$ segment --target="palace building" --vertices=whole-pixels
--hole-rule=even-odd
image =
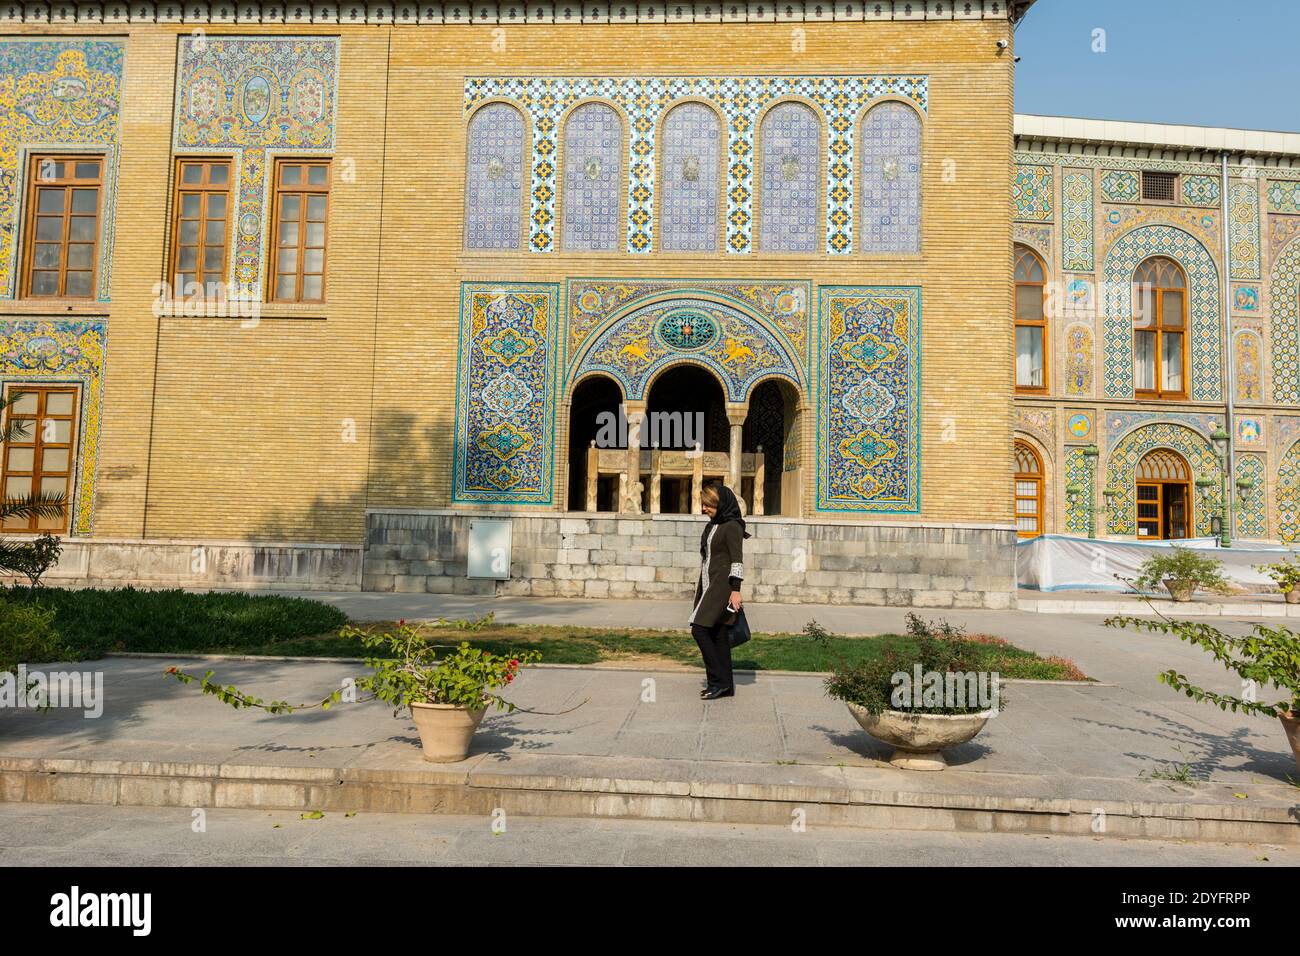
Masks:
[[[736,487],[752,520],[745,579],[754,600],[1006,608],[1014,601],[1016,540],[1043,532],[1165,538],[1207,534],[1230,466],[1233,534],[1243,538],[1294,538],[1300,477],[1297,345],[1300,149],[1294,136],[1014,116],[1014,29],[1029,2],[562,4],[9,3],[0,15],[0,379],[27,434],[3,451],[4,494],[65,493],[65,516],[7,525],[10,535],[50,530],[65,536],[58,580],[616,597],[688,595],[698,569],[698,490],[711,479]],[[1212,437],[1229,421],[1233,430],[1221,463]]]

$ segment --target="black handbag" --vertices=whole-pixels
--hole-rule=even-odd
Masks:
[[[735,648],[749,641],[752,637],[743,606],[736,614],[734,618],[727,626],[729,642],[730,647]]]

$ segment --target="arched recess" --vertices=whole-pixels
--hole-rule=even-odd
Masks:
[[[1287,244],[1273,261],[1270,279],[1271,345],[1271,358],[1270,367],[1273,401],[1278,404],[1300,405],[1300,237],[1295,237]]]
[[[920,251],[921,209],[922,120],[920,115],[912,106],[897,100],[887,100],[869,108],[862,121],[858,162],[862,178],[858,185],[862,223],[860,228],[861,252],[868,254],[895,253],[915,253]]]
[[[745,402],[752,386],[765,377],[782,377],[803,393],[802,366],[780,336],[753,313],[706,294],[686,293],[637,305],[614,318],[604,329],[590,336],[571,364],[570,378],[574,380],[591,372],[603,372],[618,381],[629,401],[643,400],[656,373],[671,364],[690,363],[709,368],[722,382],[727,403]]]
[[[664,118],[660,151],[661,161],[661,185],[659,191],[659,249],[664,252],[717,252],[719,247],[721,198],[726,178],[724,172],[726,142],[722,120],[714,107],[698,101],[686,101],[671,108]]]
[[[623,115],[607,102],[594,101],[579,104],[565,116],[563,130],[563,190],[560,203],[561,249],[565,251],[596,252],[612,252],[618,250],[623,226],[622,197],[624,193],[623,158],[625,154],[625,127]]]
[[[1172,225],[1149,224],[1124,232],[1109,247],[1103,264],[1102,339],[1104,395],[1109,398],[1134,398],[1133,278],[1139,264],[1152,256],[1165,256],[1177,262],[1186,274],[1190,297],[1188,308],[1190,331],[1189,355],[1190,397],[1193,401],[1222,401],[1222,342],[1220,326],[1220,295],[1218,267],[1209,252],[1194,236]]]
[[[1027,441],[1018,437],[1013,444],[1013,492],[1014,514],[1019,538],[1036,537],[1046,532],[1046,496],[1047,476],[1043,457]]]
[[[748,396],[749,409],[742,432],[742,450],[747,453],[757,452],[761,446],[764,457],[764,515],[795,515],[799,513],[801,492],[802,458],[801,442],[803,425],[799,391],[788,381],[778,377],[768,377],[753,385]]]
[[[820,189],[822,162],[822,131],[820,117],[811,107],[800,101],[788,100],[776,104],[766,111],[759,126],[758,228],[757,247],[760,252],[784,252],[815,253],[818,247],[820,215]]]
[[[1156,540],[1175,540],[1190,537],[1194,518],[1191,470],[1186,460],[1177,452],[1161,447],[1149,451],[1139,460],[1135,470],[1136,494],[1136,524],[1138,537]]]
[[[494,101],[477,108],[468,122],[465,191],[465,224],[464,245],[467,250],[518,250],[523,246],[523,222],[526,214],[524,181],[525,163],[526,123],[522,112],[512,104]]]
[[[1220,495],[1219,482],[1215,481],[1203,496],[1193,483],[1199,477],[1218,477],[1218,460],[1209,442],[1204,436],[1187,426],[1170,422],[1155,422],[1134,429],[1123,436],[1109,452],[1106,468],[1106,486],[1118,490],[1107,511],[1107,532],[1116,535],[1137,535],[1137,474],[1139,464],[1148,453],[1157,449],[1167,449],[1177,453],[1188,465],[1190,474],[1194,536],[1210,535],[1210,518],[1218,511]]]
[[[564,426],[568,432],[567,507],[573,511],[584,511],[586,507],[587,455],[592,442],[609,435],[609,426],[612,421],[617,429],[620,407],[623,403],[623,395],[617,382],[608,376],[599,374],[590,374],[575,382],[564,408]],[[598,488],[597,511],[616,511],[616,486],[606,482]],[[623,436],[619,436],[618,448],[626,446]]]

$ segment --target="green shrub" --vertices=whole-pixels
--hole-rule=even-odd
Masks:
[[[73,656],[65,647],[54,627],[55,612],[34,602],[15,602],[0,595],[0,673],[13,672],[19,664],[31,664],[68,659]]]
[[[12,601],[35,601],[56,611],[62,640],[80,656],[95,657],[112,650],[142,652],[223,652],[258,647],[337,630],[347,622],[344,613],[318,601],[277,595],[255,595],[234,591],[192,592],[176,589],[150,591],[128,587],[109,589],[68,589],[44,587],[36,590],[16,586],[7,591]]]
[[[1295,560],[1293,555],[1288,555],[1278,562],[1269,564],[1255,565],[1256,569],[1264,573],[1272,579],[1280,591],[1284,593],[1300,587],[1300,563]]]
[[[1157,590],[1167,580],[1191,583],[1197,587],[1220,593],[1230,593],[1233,589],[1222,573],[1223,565],[1220,560],[1196,550],[1180,546],[1173,546],[1165,553],[1152,554],[1139,568],[1139,575],[1133,583],[1139,590]]]

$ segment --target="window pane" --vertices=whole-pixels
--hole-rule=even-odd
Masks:
[[[201,205],[201,198],[199,194],[195,193],[183,194],[181,198],[181,214],[183,218],[196,218],[200,215]]]
[[[1135,383],[1135,388],[1139,390],[1154,390],[1156,386],[1155,381],[1155,334],[1150,332],[1140,332],[1135,335],[1135,369],[1134,373]]]
[[[227,204],[227,196],[223,194],[214,194],[209,196],[208,201],[207,215],[211,219],[224,219],[226,216]]]
[[[224,220],[206,222],[205,243],[209,245],[224,245],[225,225]]]
[[[186,271],[191,271],[197,268],[197,247],[193,246],[182,246],[179,251],[177,267],[181,270]]]
[[[1165,327],[1181,328],[1183,324],[1183,293],[1166,291],[1162,295],[1162,322]]]
[[[324,250],[320,249],[310,249],[304,252],[303,261],[303,271],[309,273],[319,273],[323,271],[324,259]]]
[[[223,249],[218,246],[214,247],[210,246],[205,248],[203,268],[205,272],[213,272],[221,269],[223,262]]]
[[[294,275],[280,275],[277,279],[275,298],[281,300],[293,300],[295,296],[296,278]]]
[[[57,273],[51,272],[32,272],[32,294],[39,296],[51,296],[57,294]]]
[[[34,463],[34,447],[11,447],[8,452],[7,468],[11,471],[31,471]]]
[[[37,218],[36,240],[41,241],[53,241],[57,242],[62,240],[63,219],[61,217],[46,216]]]
[[[282,220],[297,220],[300,216],[300,197],[293,195],[281,196],[281,204],[280,211]]]
[[[92,268],[93,258],[93,246],[86,244],[73,244],[68,247],[67,268],[78,270],[88,270]]]
[[[52,243],[36,243],[35,248],[34,260],[37,268],[58,268],[60,261],[60,245]]]
[[[198,184],[202,183],[203,164],[184,164],[182,167],[182,182],[186,184]]]
[[[307,223],[305,245],[309,247],[323,247],[325,244],[325,228],[324,223],[317,222]]]
[[[322,277],[318,275],[308,275],[303,277],[303,300],[320,300],[323,296],[323,284]]]
[[[301,166],[296,164],[292,165],[287,164],[282,167],[282,183],[285,185],[301,185]]]
[[[1146,328],[1152,326],[1154,319],[1154,293],[1151,286],[1144,283],[1134,285],[1134,325],[1138,328]]]
[[[1042,288],[1034,285],[1017,285],[1016,290],[1016,319],[1024,321],[1042,321],[1044,305]]]
[[[66,494],[67,480],[66,476],[53,476],[51,477],[42,477],[40,484],[40,490],[42,494],[49,496]]]
[[[38,410],[38,398],[36,393],[30,392],[17,393],[11,392],[10,397],[14,399],[10,407],[11,414],[18,415],[35,415]]]
[[[328,167],[321,165],[308,167],[308,183],[311,185],[326,185],[328,180]]]
[[[45,448],[42,453],[42,471],[47,472],[68,472],[68,467],[70,450],[66,448]]]
[[[89,297],[91,293],[91,272],[68,272],[66,276],[65,289],[65,295],[71,297]]]
[[[85,216],[75,216],[70,219],[69,232],[69,241],[91,242],[95,240],[96,218]]]
[[[199,225],[198,221],[186,221],[181,223],[180,232],[180,240],[182,244],[192,245],[198,243]]]
[[[74,395],[69,392],[51,392],[46,395],[46,413],[52,415],[68,415],[72,413]]]
[[[55,444],[63,444],[69,441],[71,422],[66,419],[46,418],[41,423],[42,431],[41,438],[43,442]]]
[[[1024,387],[1043,387],[1043,342],[1042,329],[1034,327],[1017,327],[1016,332],[1017,351],[1016,372],[1016,385]]]
[[[65,528],[66,521],[64,515],[66,512],[66,506],[61,509],[59,516],[49,517],[41,517],[37,519],[37,526],[38,530],[51,530],[60,531]]]
[[[1162,353],[1161,357],[1162,369],[1162,389],[1174,392],[1183,392],[1182,369],[1182,334],[1167,334],[1162,337]]]
[[[209,180],[210,184],[217,185],[224,185],[228,183],[229,173],[229,169],[228,165],[222,164],[215,164],[210,167]]]
[[[282,222],[280,225],[279,244],[282,245],[296,246],[298,244],[299,226],[298,222]]]
[[[31,492],[32,480],[30,476],[15,476],[7,478],[5,486],[5,496],[11,498],[28,496]]]
[[[72,194],[72,213],[93,214],[97,211],[97,190],[91,189],[73,189]]]
[[[312,221],[324,221],[326,214],[327,201],[325,196],[310,196],[308,199],[307,218]]]
[[[41,160],[38,166],[38,179],[42,181],[48,181],[62,179],[65,174],[65,165],[62,161],[46,160]]]
[[[78,161],[75,165],[75,178],[80,179],[98,179],[100,174],[100,161]]]
[[[38,213],[64,213],[65,198],[63,189],[39,189],[38,194]]]
[[[277,269],[278,273],[293,273],[297,271],[298,267],[298,258],[297,249],[283,249],[280,251]]]

